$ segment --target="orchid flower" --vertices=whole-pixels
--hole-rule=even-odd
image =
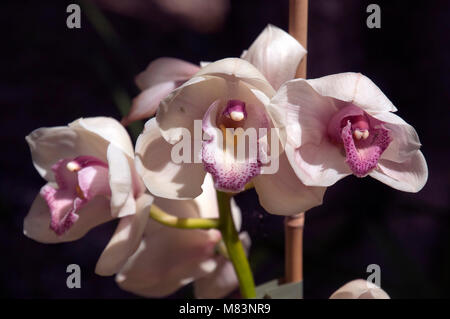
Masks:
[[[81,118],[66,126],[46,128],[39,128],[26,137],[30,148],[34,166],[47,183],[41,189],[24,221],[24,234],[30,238],[43,243],[56,243],[76,240],[82,237],[92,228],[115,218],[121,218],[114,234],[101,255],[96,267],[96,272],[101,275],[111,275],[118,272],[127,259],[137,248],[143,232],[153,197],[144,193],[145,188],[134,167],[134,154],[131,140],[123,126],[113,118],[95,117],[93,118]]]
[[[239,285],[231,262],[225,257],[216,252],[216,247],[220,245],[221,237],[220,231],[216,229],[205,230],[195,229],[178,229],[165,226],[151,219],[148,219],[143,237],[138,249],[128,260],[122,269],[116,276],[117,283],[123,289],[142,296],[151,297],[161,297],[169,295],[185,285],[194,282],[195,293],[197,298],[221,298],[232,292]],[[211,176],[207,175],[202,187],[204,191],[200,196],[193,200],[185,200],[177,201],[160,198],[155,198],[155,205],[179,217],[186,218],[217,218],[219,214],[216,201],[216,194]],[[240,209],[232,202],[232,212],[236,227],[239,231],[241,221]],[[239,234],[248,250],[251,241],[246,232]]]
[[[228,135],[228,128],[245,131],[249,129],[270,131],[275,127],[266,107],[281,83],[294,77],[295,71],[305,51],[295,39],[280,29],[268,26],[243,56],[251,62],[237,58],[228,58],[208,64],[195,74],[191,79],[175,90],[161,102],[156,117],[148,121],[136,144],[136,166],[150,192],[156,196],[174,199],[194,198],[202,193],[201,186],[207,172],[213,175],[216,188],[222,191],[233,193],[241,192],[249,182],[253,184],[259,196],[260,202],[265,209],[275,214],[292,215],[321,204],[325,187],[307,187],[299,181],[289,164],[286,156],[272,153],[267,150],[279,144],[278,137],[259,134],[257,138],[257,152],[246,152],[244,160],[234,154],[238,143],[234,142],[236,138],[241,138],[243,134]],[[193,157],[190,162],[175,162],[172,157],[175,145],[187,139],[191,141]],[[275,157],[279,164],[278,170],[270,174],[266,159],[269,156]],[[209,136],[201,143],[202,137],[202,130]],[[201,122],[200,127],[195,126],[195,121]],[[225,142],[219,137],[223,133]]]
[[[269,109],[277,125],[286,137],[285,152],[296,174],[305,185],[314,186],[329,186],[351,173],[358,177],[370,176],[396,189],[409,192],[418,192],[427,181],[428,172],[425,158],[419,149],[421,145],[415,129],[394,113],[398,110],[383,93],[370,79],[359,73],[343,73],[310,80],[298,79],[287,82],[280,89],[272,100]]]
[[[329,299],[390,299],[389,295],[382,289],[376,285],[366,280],[358,279],[359,280],[354,280],[346,284],[341,287],[331,295]]]

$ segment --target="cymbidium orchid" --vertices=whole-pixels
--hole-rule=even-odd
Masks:
[[[269,109],[278,127],[286,138],[285,152],[295,172],[305,185],[316,186],[329,186],[347,175],[353,174],[359,177],[370,176],[394,188],[409,192],[417,192],[425,185],[428,173],[426,162],[420,150],[421,145],[415,129],[394,113],[397,109],[383,93],[370,79],[359,73],[343,73],[310,80],[298,79],[287,82],[280,89],[272,100]]]
[[[138,247],[146,222],[153,197],[144,193],[145,188],[134,167],[134,155],[132,143],[124,127],[114,119],[103,117],[78,119],[67,126],[44,128],[39,128],[26,137],[30,148],[34,166],[47,183],[41,189],[24,221],[24,235],[43,243],[55,243],[71,241],[81,238],[92,228],[115,218],[121,218],[116,230],[101,256],[96,267],[96,273],[103,275],[111,275],[118,272],[127,259]]]
[[[373,283],[366,280],[361,279],[357,279],[347,283],[341,287],[331,295],[329,299],[390,299],[389,295],[382,289]]]
[[[160,297],[169,295],[185,285],[194,282],[195,293],[197,298],[222,298],[237,288],[238,284],[237,278],[231,263],[227,258],[217,252],[221,241],[220,231],[216,229],[205,230],[197,229],[180,229],[168,227],[149,218],[143,237],[138,249],[129,259],[120,272],[116,275],[116,280],[120,287],[136,294],[148,297]],[[176,201],[160,198],[155,198],[154,204],[175,216],[183,218],[217,218],[219,214],[216,201],[216,194],[211,176],[207,175],[202,186],[203,192],[197,199]],[[233,203],[232,211],[236,228],[240,229],[241,219],[239,208]],[[250,243],[247,233],[241,233],[240,237],[248,250]]]
[[[189,80],[161,101],[156,117],[148,122],[136,145],[136,161],[137,169],[151,193],[161,197],[176,199],[194,198],[200,194],[204,176],[208,172],[213,175],[216,189],[232,193],[242,191],[249,182],[253,184],[264,208],[273,213],[285,215],[295,214],[321,204],[325,188],[321,187],[307,187],[298,180],[283,153],[278,152],[278,135],[272,133],[274,126],[266,107],[280,85],[285,81],[293,78],[298,64],[305,53],[303,47],[292,37],[280,29],[268,26],[243,56],[247,60],[236,58],[229,58],[207,64]],[[253,151],[247,151],[243,157],[238,156],[236,150],[239,146],[237,140],[245,140],[245,133],[253,128],[257,136]],[[177,162],[173,160],[174,144],[183,143],[190,139],[188,150],[190,161]],[[279,162],[278,169],[271,171],[272,167],[268,163],[268,158]],[[202,142],[202,130],[206,138]]]

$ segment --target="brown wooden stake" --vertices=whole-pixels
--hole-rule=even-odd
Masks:
[[[302,255],[303,241],[304,213],[301,213],[296,215],[287,217],[285,219],[285,283],[298,282],[303,280],[303,253]]]
[[[284,282],[286,283],[303,281],[303,242],[304,214],[303,212],[293,216],[289,216],[285,218],[285,275]],[[306,50],[307,46],[308,0],[290,0],[289,5],[289,33],[302,44],[302,45]],[[306,55],[302,60],[297,70],[296,77],[302,78],[306,78]]]
[[[308,15],[308,0],[290,0],[289,5],[289,33],[296,39],[300,42],[305,49],[307,49],[307,37]],[[306,78],[306,59],[306,55],[302,60],[297,70],[296,77],[299,78]]]

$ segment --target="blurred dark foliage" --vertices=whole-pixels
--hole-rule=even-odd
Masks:
[[[357,71],[369,76],[399,108],[398,114],[415,127],[419,134],[429,169],[429,181],[419,194],[402,193],[370,178],[360,179],[348,177],[327,190],[323,205],[307,212],[304,244],[305,298],[326,298],[341,285],[354,278],[367,278],[366,267],[370,264],[381,265],[381,286],[394,298],[450,297],[449,166],[449,101],[449,1],[376,1],[382,8],[382,29],[367,29],[366,24],[368,1],[352,0],[310,0],[308,56],[308,76],[312,78],[345,71]],[[161,56],[178,57],[195,63],[239,55],[269,22],[287,30],[288,20],[288,0],[232,1],[223,26],[214,33],[202,34],[191,30],[167,18],[146,21],[106,11],[106,15],[120,37],[120,52],[113,51],[98,35],[86,17],[82,16],[82,28],[70,30],[66,26],[66,7],[71,1],[2,1],[0,18],[2,34],[0,96],[2,106],[0,139],[2,147],[0,178],[0,243],[1,247],[0,296],[26,298],[131,298],[135,296],[119,290],[112,277],[106,278],[94,275],[95,263],[115,227],[116,221],[99,227],[77,242],[54,245],[39,244],[22,235],[22,222],[43,181],[33,167],[24,137],[37,127],[64,125],[79,117],[104,115],[121,118],[114,104],[114,94],[119,87],[133,97],[138,93],[132,78],[152,60]],[[254,190],[236,196],[244,216],[244,228],[250,232],[253,242],[250,256],[257,284],[283,275],[283,218],[266,214],[259,205]],[[78,263],[82,270],[82,289],[66,289],[66,265]],[[192,297],[191,287],[186,287],[171,297]],[[163,24],[174,24],[174,28],[164,28]]]

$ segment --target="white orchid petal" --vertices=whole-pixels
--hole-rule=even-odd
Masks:
[[[395,114],[388,112],[374,114],[373,117],[383,122],[383,126],[390,131],[389,134],[392,140],[387,149],[383,153],[380,159],[384,159],[400,163],[409,159],[420,149],[421,145],[418,135],[414,127],[405,122],[404,120]]]
[[[195,74],[200,68],[196,65],[176,58],[162,57],[164,58],[159,58],[151,62],[144,71],[137,75],[135,81],[138,86],[141,90],[144,90],[158,84],[165,82],[185,81]]]
[[[193,200],[196,204],[198,208],[199,217],[204,218],[218,218],[219,216],[216,191],[214,187],[214,182],[212,177],[210,174],[206,174],[202,187],[202,193],[197,197]]]
[[[130,138],[125,128],[116,120],[112,118],[106,117],[91,117],[89,118],[81,118],[69,124],[69,127],[78,130],[85,130],[93,134],[102,138],[108,142],[108,146],[111,143],[123,151],[127,155],[131,158],[135,157],[132,143]]]
[[[236,274],[232,264],[229,260],[222,256],[220,256],[215,259],[217,264],[213,272],[199,279],[194,282],[195,296],[200,299],[208,298],[209,299],[216,299],[225,297],[231,293],[234,290],[238,288],[238,282]],[[242,232],[239,236],[242,242],[247,255],[251,244],[250,238],[247,232]]]
[[[242,58],[253,64],[267,79],[274,89],[278,89],[283,83],[294,78],[298,66],[306,51],[297,40],[281,29],[269,24],[252,44],[248,50],[243,53]]]
[[[379,287],[372,283],[366,280],[358,279],[359,280],[354,280],[346,284],[341,287],[330,296],[330,299],[390,299],[389,295],[383,290]]]
[[[174,82],[170,81],[156,84],[140,93],[132,102],[132,106],[128,115],[122,119],[122,124],[126,126],[135,121],[144,119],[149,118],[155,115],[161,101],[163,99],[169,95],[178,85]]]
[[[359,73],[348,72],[326,76],[316,79],[306,80],[321,96],[330,97],[341,101],[350,102],[372,115],[381,112],[393,112],[398,111],[392,103],[384,94],[377,85],[372,82],[369,78]]]
[[[99,136],[93,135],[84,130],[75,130],[68,127],[52,127],[50,128],[40,128],[35,130],[26,137],[31,152],[33,163],[39,174],[49,182],[54,182],[55,180],[51,167],[61,159],[68,158],[74,158],[81,155],[87,155],[95,157],[106,162],[106,149],[109,143]]]
[[[139,137],[136,143],[136,156],[135,161],[136,169],[141,177],[145,185],[150,192],[156,196],[174,199],[181,199],[194,198],[201,194],[202,191],[201,186],[203,182],[205,174],[202,163],[175,163],[172,159],[171,153],[173,145],[168,143],[161,135],[158,125],[155,118],[147,121],[144,131]]]
[[[396,189],[407,192],[419,192],[424,186],[428,177],[428,170],[426,161],[421,151],[418,151],[404,162],[400,163],[395,162],[384,159],[380,160],[376,169],[372,171],[369,175],[374,178]]]
[[[286,154],[281,154],[279,160],[279,170],[274,174],[264,174],[257,177],[253,180],[255,189],[258,194],[260,204],[270,213],[280,215],[294,215],[305,211],[322,204],[323,197],[326,189],[325,187],[308,187],[303,184],[295,174],[287,159]]]
[[[162,135],[166,141],[172,144],[179,142],[182,137],[183,130],[187,129],[193,136],[194,130],[194,121],[202,119],[204,114],[213,101],[218,99],[225,100],[227,96],[227,84],[225,80],[219,77],[213,76],[195,77],[190,80],[174,91],[162,101],[158,110],[156,117]]]
[[[206,275],[212,269],[204,269],[201,265],[213,257],[214,247],[220,239],[220,233],[216,230],[187,230],[165,227],[152,220],[149,220],[141,243],[138,249],[128,260],[116,278],[117,283],[123,289],[142,296],[151,297],[160,297],[167,296],[191,281]],[[184,201],[176,201],[180,204]]]
[[[127,260],[137,249],[139,245],[149,217],[148,216],[153,199],[153,197],[147,194],[143,194],[136,200],[136,213],[131,216],[122,217],[115,231],[115,232],[98,260],[95,271],[98,274],[104,276],[110,276],[120,271],[120,270]]]
[[[261,72],[253,65],[247,61],[239,58],[227,58],[209,64],[201,69],[195,76],[216,76],[233,81],[240,80],[245,82],[264,92],[267,96],[272,97],[275,92],[274,88],[270,84]]]
[[[136,211],[136,203],[134,198],[134,194],[132,174],[130,164],[133,165],[133,161],[130,162],[129,158],[118,148],[112,144],[110,144],[107,151],[107,155],[109,170],[109,183],[111,191],[111,199],[110,203],[111,209],[111,213],[113,217],[123,217],[134,214]]]

